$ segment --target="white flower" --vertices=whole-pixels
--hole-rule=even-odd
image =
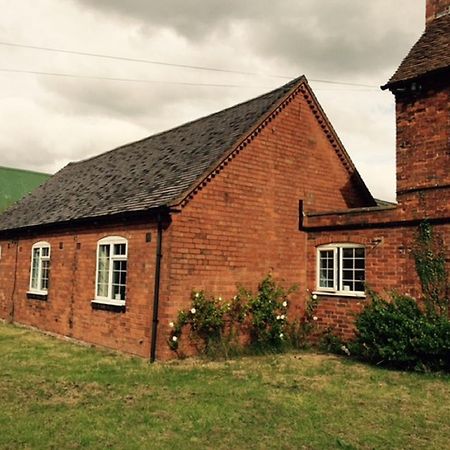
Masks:
[[[281,320],[281,316],[279,314],[276,318],[276,320]]]
[[[282,303],[283,307],[287,307],[288,304],[287,301],[285,301]]]
[[[196,312],[196,309],[194,308],[193,308],[189,311],[193,314],[197,313]]]
[[[313,320],[316,321],[318,320],[318,317],[317,316],[313,316]]]
[[[195,295],[195,298],[199,298],[200,294],[198,291]]]
[[[222,297],[219,296],[218,299],[219,303],[220,302],[222,301]]]
[[[177,336],[173,336],[172,339],[173,342],[177,342],[178,338]]]
[[[342,351],[349,356],[350,356],[350,352],[348,348],[344,345],[342,345],[341,348]]]
[[[237,296],[235,295],[233,298],[233,300],[237,300]]]
[[[282,320],[286,319],[285,318],[285,315],[281,315],[280,318]]]
[[[284,334],[282,333],[280,333],[279,337],[282,339],[284,336]]]
[[[315,294],[314,293],[312,297],[314,301],[315,300],[317,299],[317,295]]]
[[[169,324],[170,328],[174,328],[175,325],[174,322],[170,322]]]

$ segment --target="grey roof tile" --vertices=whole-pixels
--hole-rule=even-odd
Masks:
[[[398,69],[389,81],[383,88],[388,88],[398,83],[418,78],[429,73],[450,68],[450,14],[436,19],[429,23],[421,37],[411,50]]]

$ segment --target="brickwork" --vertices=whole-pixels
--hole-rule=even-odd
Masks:
[[[332,243],[351,243],[364,245],[366,249],[366,282],[371,289],[387,298],[391,291],[408,294],[418,299],[421,295],[420,283],[415,268],[415,263],[412,251],[417,230],[417,225],[384,228],[352,229],[339,231],[330,229],[325,231],[309,232],[308,237],[308,286],[311,291],[316,291],[316,278],[317,246]],[[359,311],[367,302],[369,298],[343,297],[320,295],[319,307],[317,312],[318,322],[322,329],[331,328],[345,338],[351,338],[353,331],[354,313]],[[450,225],[435,225],[435,231],[446,238],[447,251],[450,255]]]
[[[92,227],[23,238],[18,241],[0,241],[3,250],[0,262],[0,318],[14,321],[73,338],[143,356],[149,356],[150,340],[150,327],[153,299],[156,231],[155,226],[150,223],[132,224],[104,227]],[[95,294],[95,280],[97,241],[107,236],[121,236],[127,239],[129,244],[128,269],[128,287],[125,313],[93,310],[91,304]],[[27,298],[30,280],[31,246],[42,239],[51,244],[51,264],[48,296],[47,301]],[[146,235],[150,231],[154,238],[151,243],[146,243]],[[13,277],[17,251],[16,283]]]
[[[310,98],[299,94],[267,127],[188,202],[179,215],[174,215],[168,238],[171,244],[169,255],[169,289],[162,303],[159,342],[165,342],[169,332],[168,323],[176,318],[178,310],[188,307],[191,289],[203,289],[214,295],[229,298],[236,293],[238,283],[254,290],[269,270],[288,287],[296,283],[300,289],[293,297],[292,314],[301,315],[306,295],[306,269],[305,265],[306,233],[299,231],[299,200],[303,199],[306,206],[319,210],[325,210],[335,206],[343,208],[365,204],[355,191],[351,176],[344,167],[329,138],[315,115],[317,107],[309,102]],[[168,348],[161,348],[158,357],[170,357]]]
[[[433,82],[432,87],[425,83],[423,92],[412,95],[397,95],[397,190],[399,203],[403,201],[403,196],[412,190],[421,190],[443,186],[450,190],[450,152],[449,148],[450,136],[450,114],[449,110],[450,98],[450,87],[447,80]],[[429,194],[422,193],[422,197]]]

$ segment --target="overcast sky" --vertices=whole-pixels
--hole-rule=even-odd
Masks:
[[[216,111],[271,90],[302,74],[311,80],[328,80],[379,86],[388,80],[424,28],[425,0],[180,0],[0,0],[0,42],[38,46],[256,73],[247,75],[195,70],[27,49],[0,45],[0,160],[0,165],[53,173],[71,161],[82,159]],[[361,174],[375,196],[392,200],[395,196],[395,121],[393,96],[376,88],[362,88],[309,81]],[[108,81],[95,79],[55,77],[5,72],[1,69],[10,69],[156,81],[151,83]],[[179,82],[192,83],[234,85],[230,87],[178,85]]]

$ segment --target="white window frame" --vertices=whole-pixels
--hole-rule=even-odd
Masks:
[[[362,297],[366,296],[365,291],[352,291],[343,289],[343,249],[351,248],[352,249],[361,248],[365,250],[365,246],[360,244],[346,243],[337,243],[335,244],[328,244],[317,247],[316,260],[316,291],[312,292],[315,294],[343,296]],[[334,259],[334,284],[333,288],[320,287],[320,255],[321,251],[333,251]],[[365,264],[364,273],[364,281],[365,283],[366,269],[366,251],[364,257]]]
[[[31,255],[30,277],[29,288],[28,292],[32,294],[47,295],[48,293],[48,288],[42,288],[42,261],[49,261],[49,267],[48,274],[50,274],[51,245],[45,241],[41,241],[36,243],[32,246]],[[39,249],[38,263],[37,270],[37,288],[33,287],[33,278],[34,256],[35,249]],[[48,256],[42,256],[42,251],[46,247],[48,250]]]
[[[127,299],[117,300],[112,298],[113,270],[114,261],[128,261],[128,240],[119,236],[110,236],[102,239],[97,242],[96,266],[95,289],[95,295],[93,303],[99,303],[117,306],[124,306]],[[104,245],[110,245],[109,267],[108,294],[106,297],[98,295],[99,267],[99,263],[100,247]],[[114,255],[113,250],[115,244],[125,244],[125,255]],[[127,266],[127,276],[128,274],[128,264]],[[128,276],[127,281],[128,283]]]

